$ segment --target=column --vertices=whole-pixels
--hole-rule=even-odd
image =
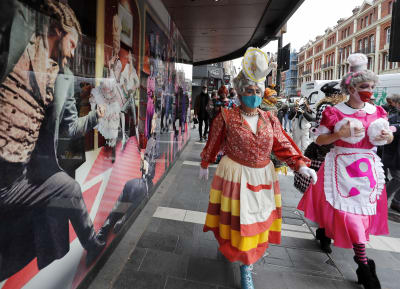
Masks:
[[[105,21],[105,0],[97,0],[96,31],[96,60],[95,66],[96,86],[100,84],[99,81],[103,76],[104,58],[104,39],[105,29],[104,25]],[[98,149],[98,132],[96,128],[94,131],[94,149]]]
[[[381,30],[381,26],[379,23],[376,28],[375,41],[375,57],[374,62],[375,60],[374,67],[374,72],[377,74],[379,74],[379,54],[380,46]]]
[[[338,77],[338,65],[339,61],[338,60],[339,56],[338,51],[338,47],[337,45],[335,49],[334,66],[334,72],[333,79],[337,79]],[[340,67],[339,68],[340,70]]]
[[[353,28],[353,33],[354,35],[357,31],[357,18],[354,19]]]
[[[379,3],[378,8],[378,19],[379,21],[382,17],[382,3]]]
[[[314,76],[315,68],[314,67],[315,63],[315,59],[313,56],[312,60],[311,71],[311,80],[313,81],[314,80]]]

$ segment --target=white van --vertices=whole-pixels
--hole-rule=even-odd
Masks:
[[[375,103],[378,105],[382,105],[386,103],[386,97],[391,95],[394,94],[400,94],[400,73],[395,73],[397,74],[387,74],[379,75],[379,83],[378,83],[374,92],[375,99]]]

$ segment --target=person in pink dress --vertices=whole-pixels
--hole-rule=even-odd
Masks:
[[[334,148],[327,154],[325,161],[318,172],[318,182],[314,185],[310,185],[297,207],[305,213],[305,217],[319,224],[327,237],[334,240],[334,245],[343,248],[353,249],[355,254],[354,259],[358,266],[357,272],[358,282],[368,289],[381,288],[376,272],[374,261],[366,256],[365,247],[371,235],[383,235],[388,234],[387,214],[387,199],[385,187],[385,177],[380,158],[376,154],[376,146],[390,143],[393,139],[393,135],[389,127],[385,110],[381,107],[368,103],[378,80],[376,74],[366,69],[367,65],[367,57],[362,54],[349,55],[350,71],[341,81],[341,88],[349,97],[348,101],[325,109],[318,129],[319,135],[316,141],[318,145],[334,144]]]

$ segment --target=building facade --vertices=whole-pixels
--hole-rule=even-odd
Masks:
[[[349,65],[346,58],[352,53],[364,53],[368,58],[368,68],[378,74],[400,73],[400,63],[388,61],[391,26],[393,4],[394,0],[365,0],[361,7],[357,7],[352,11],[353,15],[346,19],[339,19],[336,26],[332,28],[327,28],[324,35],[316,37],[315,41],[309,41],[306,45],[302,47],[298,55],[298,76],[297,85],[298,90],[304,82],[316,80],[322,80],[339,79],[349,71]]]

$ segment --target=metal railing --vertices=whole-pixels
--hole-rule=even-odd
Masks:
[[[329,67],[333,67],[334,65],[334,63],[333,62],[330,62],[322,64],[322,69],[329,68]]]
[[[376,53],[375,52],[375,47],[369,47],[365,48],[362,48],[357,51],[357,53],[370,54]]]

